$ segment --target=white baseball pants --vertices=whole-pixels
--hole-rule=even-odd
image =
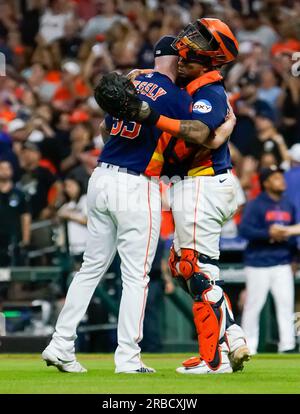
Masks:
[[[175,224],[175,230],[174,245],[176,252],[180,255],[180,248],[189,248],[209,257],[209,258],[218,260],[220,255],[220,250],[219,246],[222,227],[234,214],[237,209],[237,189],[236,180],[230,170],[226,173],[214,176],[200,176],[187,178],[177,183],[171,188],[170,201]],[[243,331],[240,326],[236,324],[232,324],[226,331],[227,337],[231,353],[239,347],[245,345],[245,339]],[[209,264],[198,263],[202,270],[213,280],[220,280],[220,272],[217,266]],[[231,317],[233,320],[233,315],[225,297],[226,306]],[[224,313],[223,326],[223,330],[225,329],[226,317]]]
[[[122,287],[122,295],[119,312],[118,327],[118,345],[115,355],[116,372],[135,370],[141,367],[139,343],[143,336],[143,323],[148,289],[149,273],[157,246],[159,236],[161,215],[161,201],[158,182],[142,175],[136,176],[118,171],[118,167],[105,168],[106,164],[102,163],[102,167],[97,167],[90,178],[87,197],[88,209],[88,239],[83,262],[80,270],[75,276],[69,288],[64,306],[59,316],[53,337],[49,347],[53,347],[60,358],[64,360],[74,360],[74,342],[76,338],[76,329],[86,311],[95,289],[108,269],[117,250],[121,259]]]
[[[256,355],[259,339],[259,325],[260,313],[266,301],[268,293],[271,292],[274,299],[279,330],[279,343],[278,348],[279,352],[293,349],[295,345],[294,314],[294,283],[291,265],[279,265],[272,267],[245,267],[246,279],[246,300],[242,317],[242,326],[244,330],[251,353]]]
[[[187,178],[175,184],[171,189],[171,207],[175,223],[176,231],[174,243],[177,251],[182,247],[192,249],[206,255],[212,259],[219,259],[220,252],[219,248],[220,238],[222,227],[233,215],[237,209],[236,186],[235,179],[230,171],[216,176],[200,176]],[[212,274],[212,278],[217,277]]]

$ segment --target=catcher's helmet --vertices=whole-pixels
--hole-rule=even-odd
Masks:
[[[179,51],[179,55],[185,59],[191,61],[205,64],[209,64],[212,66],[221,66],[234,60],[238,54],[238,41],[230,29],[225,23],[218,19],[210,18],[202,18],[193,23],[190,23],[177,37],[173,43],[173,46]]]

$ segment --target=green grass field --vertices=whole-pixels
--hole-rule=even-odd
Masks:
[[[53,367],[47,367],[38,355],[17,355],[13,354],[7,355],[0,355],[0,394],[41,394],[45,393],[62,394],[71,393],[82,394],[165,394],[188,393],[192,394],[211,393],[223,394],[234,393],[300,393],[300,355],[294,354],[287,355],[265,354],[254,357],[246,366],[243,372],[233,374],[211,375],[180,375],[175,372],[175,368],[190,355],[174,354],[144,355],[143,361],[157,370],[157,374],[140,375],[114,374],[113,355],[79,355],[78,359],[89,371],[85,374],[71,374],[61,373]]]

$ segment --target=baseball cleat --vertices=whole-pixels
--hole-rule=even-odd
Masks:
[[[234,351],[230,353],[228,355],[233,372],[240,371],[242,371],[244,367],[244,362],[248,362],[251,358],[251,354],[249,348],[245,345],[238,348]]]
[[[218,374],[231,373],[233,372],[229,361],[227,356],[222,355],[222,362],[220,366],[216,369],[212,369],[207,365],[205,361],[201,360],[201,358],[197,357],[193,357],[183,363],[184,366],[182,367],[177,368],[176,371],[177,372],[181,374],[195,374],[199,375],[204,374]]]
[[[152,373],[156,373],[156,372],[153,368],[147,367],[142,367],[136,370],[128,371],[118,372],[120,373],[133,374],[137,374]]]
[[[58,370],[62,372],[75,373],[84,373],[88,371],[76,360],[70,361],[64,361],[59,358],[56,356],[50,351],[46,349],[46,350],[43,351],[42,356],[43,360],[46,362],[47,366],[55,366]]]

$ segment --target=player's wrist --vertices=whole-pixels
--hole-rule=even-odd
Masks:
[[[150,106],[147,102],[143,101],[139,112],[139,116],[142,123],[149,126],[155,126],[158,121],[160,117],[160,114],[152,108]]]

